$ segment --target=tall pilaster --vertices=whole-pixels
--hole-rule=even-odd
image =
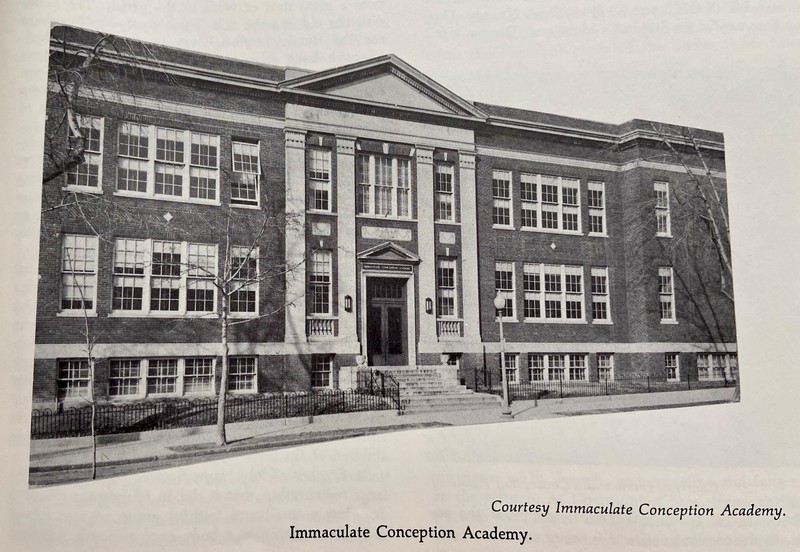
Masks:
[[[285,133],[285,177],[287,225],[286,230],[286,263],[291,269],[286,276],[286,294],[285,299],[288,305],[285,311],[285,341],[291,343],[306,342],[306,302],[305,293],[306,271],[305,256],[306,250],[305,235],[306,189],[305,180],[305,131],[286,128]]]
[[[433,148],[417,145],[416,150],[417,176],[417,207],[419,256],[421,260],[419,267],[419,281],[418,312],[420,313],[419,336],[420,343],[427,342],[435,342],[437,338],[436,316],[435,307],[433,314],[428,314],[425,309],[426,299],[430,298],[435,306],[436,288],[436,267],[434,213]]]
[[[461,231],[461,268],[462,272],[464,333],[466,341],[481,342],[478,267],[478,252],[477,225],[473,222],[462,220]],[[459,152],[459,173],[461,212],[463,216],[472,217],[477,215],[475,154],[471,152]]]
[[[355,137],[336,136],[337,207],[338,285],[339,340],[354,342],[358,340],[356,333],[357,310],[355,306],[357,299],[356,291],[357,277],[355,242],[356,237],[355,186]],[[350,296],[353,306],[350,313],[345,310],[345,296]]]

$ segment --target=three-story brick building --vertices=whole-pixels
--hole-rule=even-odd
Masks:
[[[615,125],[466,101],[391,54],[320,72],[255,64],[149,44],[109,40],[89,65],[84,62],[103,35],[60,25],[52,30],[51,64],[82,66],[86,73],[72,102],[85,142],[82,163],[44,184],[34,378],[34,406],[46,406],[84,395],[88,388],[87,339],[96,358],[95,395],[101,401],[212,394],[219,390],[220,317],[230,317],[230,391],[243,393],[337,387],[361,355],[369,366],[457,365],[464,380],[477,368],[498,368],[499,336],[495,296],[505,297],[506,370],[512,380],[596,380],[641,372],[674,380],[730,378],[738,374],[732,301],[713,244],[683,230],[699,221],[693,202],[693,176],[713,179],[726,213],[724,147],[721,133],[634,121]],[[69,143],[64,104],[70,92],[51,70],[48,106],[48,146]],[[225,275],[233,290],[224,306],[218,284]],[[671,154],[683,151],[683,164]]]

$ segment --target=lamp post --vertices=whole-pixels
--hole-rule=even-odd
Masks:
[[[501,413],[504,418],[512,416],[509,402],[508,387],[508,383],[505,365],[506,354],[504,333],[503,326],[503,310],[506,304],[505,298],[498,293],[494,300],[494,304],[499,321],[501,352],[501,371],[502,393],[502,408]]]

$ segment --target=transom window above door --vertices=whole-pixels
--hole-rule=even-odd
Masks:
[[[358,213],[378,216],[400,218],[411,218],[411,163],[409,158],[385,156],[373,154],[363,154],[358,156],[357,173],[357,197]]]

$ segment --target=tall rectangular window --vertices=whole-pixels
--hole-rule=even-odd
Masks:
[[[592,318],[594,322],[610,322],[610,299],[608,277],[608,267],[591,267],[591,274],[592,312]]]
[[[436,216],[437,221],[453,222],[455,220],[454,205],[454,183],[453,181],[454,173],[452,165],[437,164],[435,167]]]
[[[215,286],[214,279],[217,274],[217,246],[206,244],[188,243],[188,265],[186,285],[186,310],[192,312],[212,312],[216,311],[215,298]]]
[[[153,198],[218,203],[219,157],[219,137],[205,134],[129,122],[121,122],[118,130],[117,193]],[[240,186],[241,179],[234,184],[232,192],[232,202],[240,201],[247,186]],[[242,167],[242,153],[234,147],[234,171]]]
[[[322,149],[312,148],[308,152],[308,172],[310,196],[309,201],[311,210],[329,212],[332,210],[332,204],[331,197],[332,193],[331,186],[331,151]]]
[[[115,243],[113,274],[112,309],[126,311],[142,311],[145,285],[146,240],[118,238]]]
[[[369,214],[387,217],[406,218],[411,217],[411,176],[410,159],[401,157],[393,157],[370,154],[363,154],[358,157],[357,168],[358,195],[357,204],[359,214]]]
[[[654,182],[654,190],[656,198],[655,210],[657,227],[657,236],[671,237],[671,222],[670,211],[669,184],[666,182],[657,182]]]
[[[547,361],[547,379],[550,381],[566,380],[565,370],[566,362],[566,355],[560,354],[552,354],[546,355]]]
[[[604,381],[614,380],[613,365],[613,354],[607,353],[597,353],[597,366],[598,380]]]
[[[233,179],[231,183],[231,204],[257,206],[259,202],[259,187],[261,168],[259,150],[259,143],[232,141],[232,150]]]
[[[538,185],[536,175],[523,173],[520,175],[521,193],[521,224],[522,228],[539,228],[539,220],[540,204],[538,198]]]
[[[58,364],[57,395],[58,400],[62,400],[80,397],[88,397],[89,393],[89,368],[87,360],[61,360]]]
[[[495,262],[495,292],[505,300],[505,306],[497,313],[505,319],[516,320],[515,299],[515,290],[514,283],[515,279],[514,272],[514,262]]]
[[[103,130],[104,125],[102,118],[84,115],[77,115],[77,123],[83,138],[83,152],[84,162],[67,171],[67,185],[94,190],[101,190]],[[80,147],[76,139],[70,138],[69,148],[75,148]]]
[[[518,360],[519,354],[507,353],[504,356],[504,367],[506,374],[506,379],[509,384],[513,384],[518,383]]]
[[[437,316],[442,317],[457,317],[456,289],[456,263],[455,259],[439,259],[437,266]]]
[[[513,227],[512,202],[512,194],[511,171],[495,170],[493,172],[492,190],[493,196],[493,225],[501,227]]]
[[[244,316],[258,313],[258,304],[257,300],[259,280],[259,252],[257,248],[238,246],[232,246],[230,252],[231,288],[229,298],[229,311],[234,315]]]
[[[571,354],[568,355],[569,365],[569,380],[573,381],[578,380],[588,380],[588,374],[586,366],[586,355],[579,355]]]
[[[525,263],[523,267],[523,277],[524,299],[523,309],[524,318],[529,319],[538,319],[542,318],[542,303],[541,268],[541,264]]]
[[[332,355],[312,355],[312,387],[323,388],[327,388],[331,387],[331,378],[333,359]]]
[[[110,364],[109,381],[109,395],[114,397],[131,396],[135,396],[140,394],[141,369],[141,360],[137,359],[125,359],[121,360],[111,360]]]
[[[228,391],[256,391],[257,385],[256,357],[229,357],[229,364]]]
[[[96,236],[66,234],[63,239],[61,270],[61,299],[60,304],[62,312],[72,312],[78,314],[95,314],[96,310],[98,239]]]
[[[673,271],[672,267],[659,267],[658,271],[659,285],[660,317],[662,323],[676,321],[675,302]]]
[[[679,360],[679,355],[676,353],[665,353],[665,367],[666,377],[667,381],[680,381]]]
[[[605,201],[605,183],[591,180],[588,184],[588,200],[589,232],[590,235],[607,235],[606,224]]]
[[[530,354],[528,358],[529,378],[531,382],[541,381],[545,381],[545,368],[544,355],[540,354]]]
[[[330,315],[332,311],[331,306],[332,262],[332,253],[329,251],[314,251],[312,254],[309,272],[309,294],[310,300],[309,304],[310,314],[315,315]]]

